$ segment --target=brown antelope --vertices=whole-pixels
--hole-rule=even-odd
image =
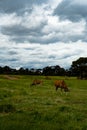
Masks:
[[[69,90],[64,80],[57,80],[57,82],[56,80],[54,84],[56,88],[56,92],[58,88],[61,88],[61,92],[63,89],[65,92],[69,92]]]
[[[31,85],[31,86],[36,85],[38,85],[42,83],[42,81],[38,79],[35,79],[35,81],[34,79]]]

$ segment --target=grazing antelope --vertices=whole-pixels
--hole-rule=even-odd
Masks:
[[[38,85],[42,83],[42,81],[38,79],[35,79],[35,81],[34,79],[31,85],[31,86],[36,85]]]
[[[54,84],[56,88],[56,92],[58,88],[61,88],[61,92],[63,89],[65,92],[69,92],[69,90],[64,80],[57,80],[57,82],[56,80]]]

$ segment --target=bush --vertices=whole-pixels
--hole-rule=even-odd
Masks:
[[[0,113],[6,112],[4,113],[14,112],[16,110],[14,106],[10,104],[4,104],[0,105]]]

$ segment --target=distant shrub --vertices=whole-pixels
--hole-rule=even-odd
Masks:
[[[0,105],[0,113],[6,112],[4,113],[14,112],[16,110],[14,106],[10,104],[4,104]]]
[[[59,111],[63,112],[67,111],[65,112],[70,112],[71,110],[71,108],[67,106],[61,106],[59,109]]]

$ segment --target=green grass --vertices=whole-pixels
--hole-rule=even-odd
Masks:
[[[45,76],[8,76],[0,75],[0,130],[87,130],[87,80],[79,80],[73,77],[69,78],[63,77],[50,77],[50,79],[46,79]],[[64,79],[66,83],[70,90],[70,92],[66,93],[65,92],[61,92],[61,90],[56,91],[54,85],[54,81],[58,79]],[[42,84],[35,86],[30,86],[31,82],[32,84],[33,79],[40,78],[43,82]]]

